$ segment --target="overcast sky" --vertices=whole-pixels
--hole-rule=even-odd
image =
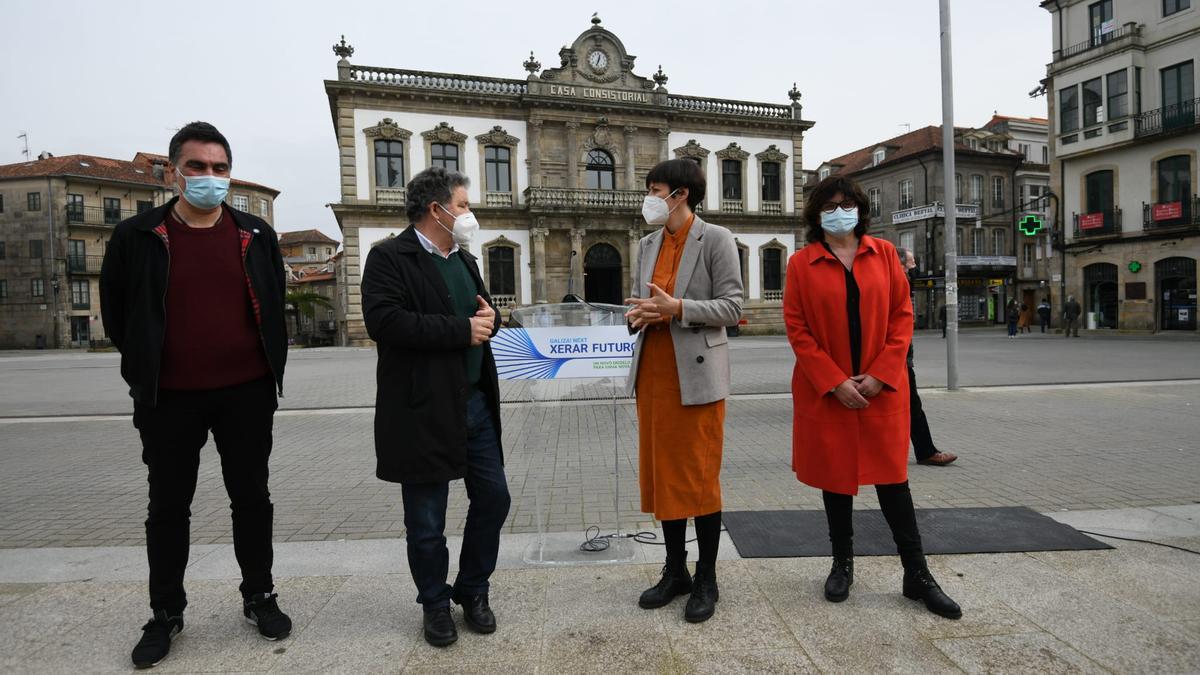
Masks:
[[[587,29],[594,10],[636,58],[635,72],[648,77],[661,63],[672,93],[783,103],[794,80],[803,94],[804,117],[817,123],[804,139],[805,168],[813,169],[824,160],[925,125],[941,123],[938,0],[835,0],[645,2],[499,1],[278,2],[217,0],[178,2],[4,0],[5,39],[0,41],[0,164],[22,161],[20,132],[29,134],[31,155],[47,150],[57,155],[80,153],[129,159],[138,151],[166,153],[169,136],[185,122],[202,118],[223,130],[234,150],[234,176],[280,188],[275,225],[282,231],[317,228],[341,240],[328,203],[338,199],[337,149],[323,79],[336,79],[336,59],[330,48],[342,32],[356,50],[351,62],[366,65],[519,78],[530,49],[546,67],[557,65],[557,51]],[[956,125],[979,126],[995,112],[1017,116],[1046,116],[1046,100],[1027,97],[1044,75],[1051,49],[1050,15],[1033,0],[952,0]]]

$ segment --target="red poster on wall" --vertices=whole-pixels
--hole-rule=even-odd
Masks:
[[[1158,221],[1176,219],[1182,217],[1182,202],[1180,201],[1165,203],[1157,203],[1152,206],[1152,217],[1154,221]]]
[[[1079,217],[1079,226],[1082,230],[1103,228],[1104,224],[1104,215],[1101,211],[1097,213],[1084,214]]]

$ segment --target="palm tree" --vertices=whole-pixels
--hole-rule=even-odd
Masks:
[[[287,292],[285,299],[286,305],[293,317],[294,328],[293,333],[294,337],[300,333],[299,316],[303,315],[314,320],[318,306],[331,309],[333,306],[329,299],[319,293],[308,291],[292,290]]]

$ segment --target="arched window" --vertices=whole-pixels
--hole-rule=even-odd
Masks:
[[[438,166],[444,168],[449,171],[459,171],[459,149],[456,144],[446,143],[433,143],[430,145],[431,157],[431,166]]]
[[[485,170],[488,192],[494,192],[507,193],[512,191],[511,175],[510,148],[498,146],[486,146],[485,151]]]
[[[377,187],[392,188],[404,188],[404,145],[402,141],[377,140],[374,142],[375,160],[375,181]]]
[[[613,158],[607,151],[595,149],[590,151],[587,156],[586,173],[586,188],[596,190],[615,190],[615,172]]]

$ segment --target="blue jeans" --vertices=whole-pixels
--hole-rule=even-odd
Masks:
[[[467,422],[468,426],[466,487],[469,503],[457,578],[453,587],[447,584],[449,555],[444,534],[449,482],[402,484],[408,560],[412,576],[418,591],[417,600],[426,609],[448,607],[452,598],[465,598],[488,592],[490,575],[495,571],[501,530],[508,514],[511,501],[506,481],[501,453],[486,396],[477,390],[467,403]]]

